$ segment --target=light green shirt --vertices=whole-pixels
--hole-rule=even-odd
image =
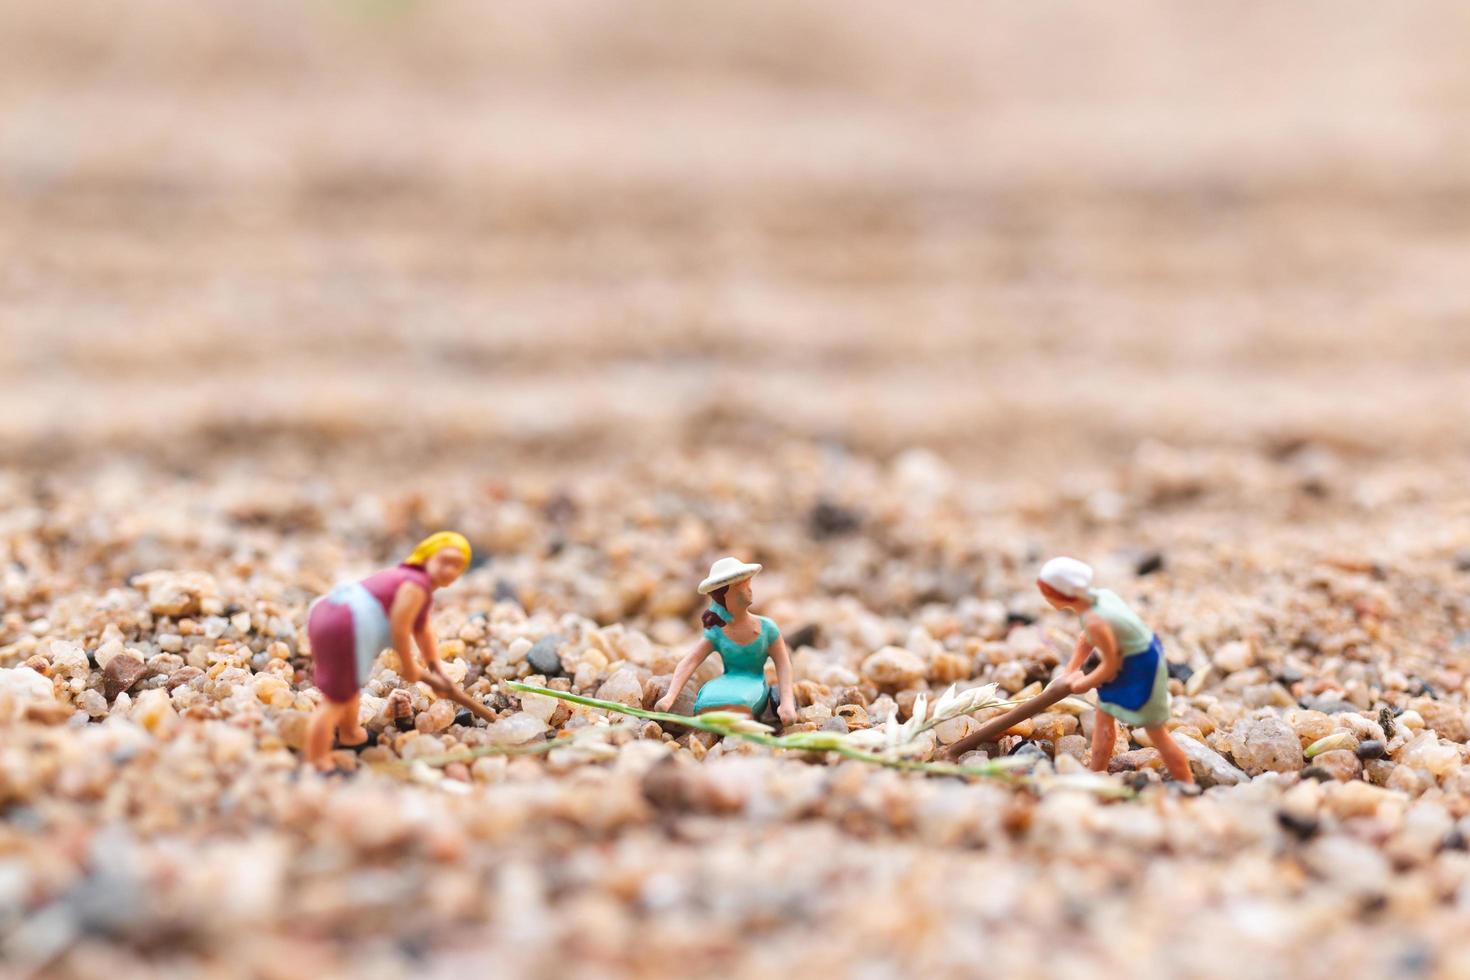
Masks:
[[[1084,626],[1088,625],[1089,617],[1097,617],[1109,626],[1116,640],[1120,655],[1127,656],[1146,651],[1152,645],[1154,633],[1131,609],[1123,600],[1110,590],[1097,588],[1093,593],[1093,607],[1083,613],[1081,618]]]

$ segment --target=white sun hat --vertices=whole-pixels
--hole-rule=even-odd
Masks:
[[[1057,557],[1045,562],[1038,575],[1039,580],[1061,594],[1070,598],[1081,598],[1086,596],[1090,590],[1093,579],[1093,569],[1085,563],[1071,557]]]
[[[708,577],[700,583],[698,590],[700,594],[708,594],[720,588],[751,578],[764,569],[761,564],[743,562],[736,558],[727,556],[716,561],[711,567]]]

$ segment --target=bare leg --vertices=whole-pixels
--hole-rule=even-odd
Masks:
[[[1194,781],[1188,758],[1163,725],[1146,726],[1146,731],[1153,745],[1159,752],[1171,776],[1177,781],[1183,783],[1193,783]]]
[[[1100,709],[1095,712],[1094,727],[1091,746],[1090,768],[1094,771],[1106,772],[1113,753],[1116,737],[1116,723],[1113,717]]]
[[[337,725],[340,743],[345,746],[357,746],[367,741],[368,733],[359,721],[359,710],[360,694],[354,694],[351,699],[343,704]]]
[[[324,699],[312,717],[308,725],[305,753],[307,761],[320,771],[330,770],[333,766],[330,756],[334,732],[341,713],[342,705]]]

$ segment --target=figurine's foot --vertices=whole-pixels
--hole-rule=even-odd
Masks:
[[[314,770],[319,773],[327,774],[338,770],[335,761],[330,754],[320,758],[307,760]]]
[[[369,734],[365,727],[358,725],[351,728],[343,728],[339,730],[339,744],[345,747],[349,747],[361,745],[368,740]]]
[[[1195,782],[1183,782],[1175,780],[1169,780],[1165,784],[1171,792],[1178,796],[1189,797],[1195,797],[1201,795],[1203,791],[1201,787]]]

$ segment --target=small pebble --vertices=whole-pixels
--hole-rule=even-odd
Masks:
[[[558,676],[563,672],[563,665],[558,651],[562,641],[561,636],[551,635],[542,638],[534,644],[526,655],[526,660],[532,671],[548,678]]]
[[[1167,671],[1169,677],[1182,683],[1186,682],[1193,676],[1194,672],[1193,668],[1183,661],[1167,660]]]
[[[1383,757],[1385,753],[1384,743],[1375,739],[1369,739],[1359,742],[1356,752],[1358,759],[1365,761],[1379,759]]]
[[[1321,753],[1313,758],[1310,770],[1324,770],[1333,780],[1344,781],[1358,778],[1363,770],[1362,763],[1354,752],[1348,749],[1333,749]]]
[[[820,625],[815,623],[808,623],[792,631],[783,634],[788,647],[793,652],[804,647],[815,647],[820,641]]]
[[[1248,774],[1254,776],[1266,771],[1289,772],[1302,770],[1304,763],[1303,749],[1295,732],[1281,719],[1273,716],[1255,719],[1244,719],[1236,723],[1230,734],[1231,754],[1236,764]]]
[[[882,689],[909,688],[923,678],[925,671],[924,662],[919,656],[905,649],[889,645],[877,651],[865,659],[862,665],[862,675]]]
[[[1225,673],[1234,673],[1245,669],[1255,663],[1255,657],[1250,644],[1244,641],[1234,641],[1223,645],[1216,650],[1212,659],[1215,666]]]
[[[129,690],[143,677],[146,669],[143,661],[131,654],[123,653],[110,659],[103,671],[104,685],[104,693],[109,700],[114,699],[120,694]]]
[[[1039,744],[1028,740],[1022,740],[1006,754],[1015,757],[1031,757],[1039,759],[1049,758],[1048,752]]]
[[[1307,840],[1315,836],[1320,831],[1320,822],[1315,817],[1298,815],[1287,810],[1279,810],[1277,814],[1277,822],[1284,829],[1300,840]]]
[[[1274,679],[1279,683],[1289,688],[1292,685],[1299,683],[1305,679],[1305,675],[1303,671],[1296,667],[1291,665],[1287,665],[1277,672]]]
[[[1385,706],[1379,710],[1378,720],[1388,740],[1394,739],[1396,732],[1396,727],[1394,714],[1391,708]]]
[[[862,526],[862,516],[856,511],[828,500],[818,501],[811,511],[808,518],[808,525],[811,536],[818,541],[855,533]]]
[[[633,707],[641,707],[644,699],[644,687],[636,672],[630,668],[624,668],[613,673],[599,688],[596,694],[598,699],[620,703]]]

